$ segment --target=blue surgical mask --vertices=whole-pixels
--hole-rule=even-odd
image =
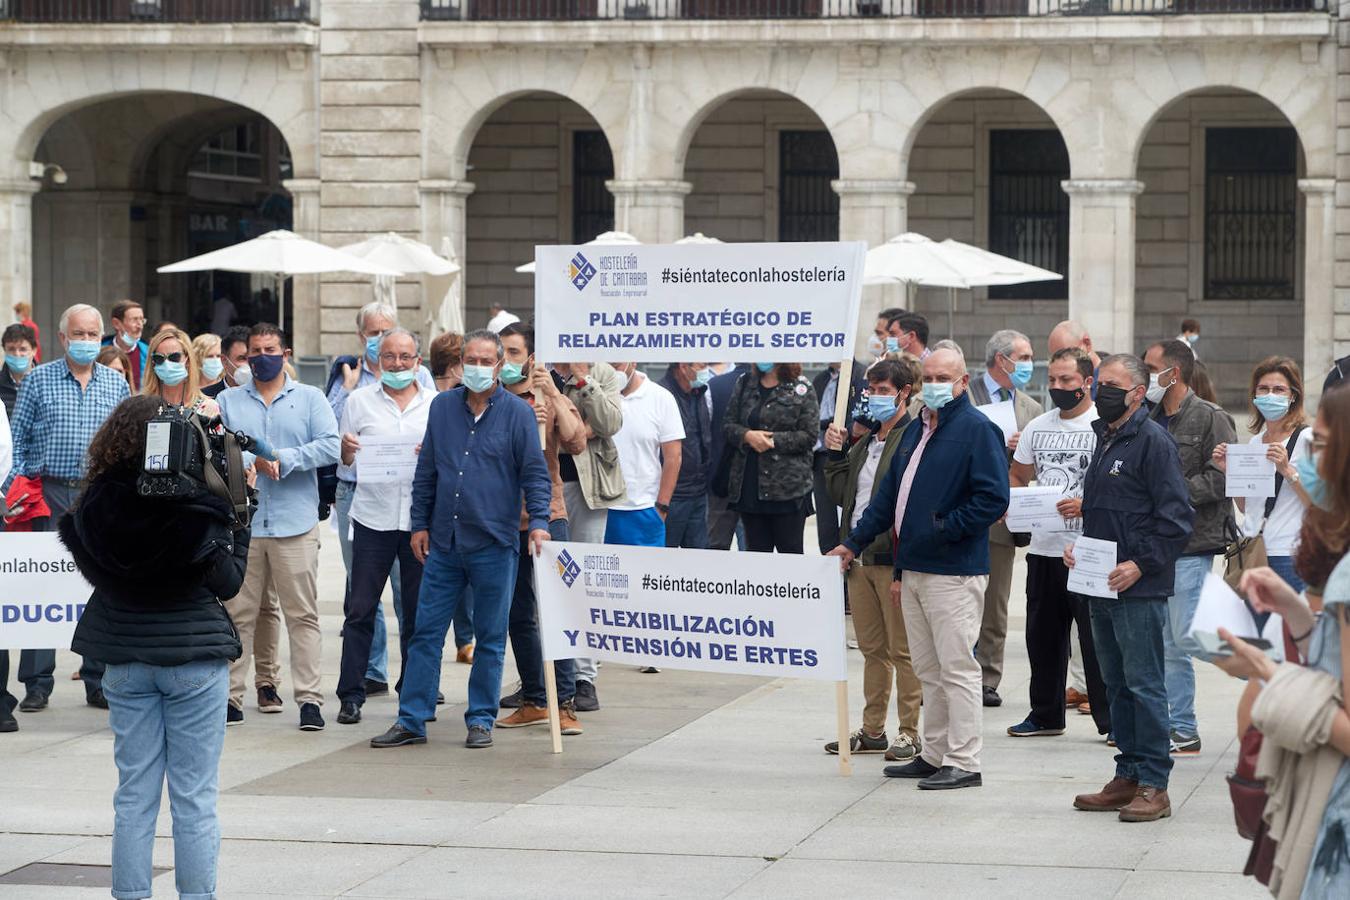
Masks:
[[[900,352],[900,347],[899,340],[894,337],[887,337],[885,341],[885,348],[887,353],[896,353]]]
[[[1311,454],[1300,458],[1293,464],[1299,476],[1300,482],[1311,500],[1317,505],[1325,508],[1324,503],[1326,499],[1326,486],[1320,476],[1318,469],[1318,458],[1321,454]]]
[[[524,380],[523,368],[523,364],[509,362],[505,362],[502,367],[500,374],[500,379],[504,385],[514,385]]]
[[[953,400],[953,385],[949,383],[924,383],[922,387],[922,401],[930,410],[939,410]]]
[[[402,389],[407,387],[415,380],[417,372],[414,368],[401,371],[396,371],[384,370],[381,374],[381,383],[393,389]]]
[[[1267,422],[1278,422],[1288,414],[1292,399],[1288,396],[1281,396],[1273,394],[1258,395],[1253,398],[1253,404]]]
[[[22,373],[28,370],[32,361],[32,357],[26,356],[22,357],[5,354],[5,362],[8,367],[16,372]]]
[[[99,341],[74,340],[69,342],[68,355],[74,362],[80,365],[87,365],[93,363],[101,349]]]
[[[462,384],[470,391],[476,393],[483,393],[491,388],[495,380],[494,367],[465,364]]]
[[[693,382],[693,387],[705,387],[709,384],[713,377],[714,373],[711,367],[706,367],[695,372]]]
[[[1031,380],[1034,370],[1034,362],[1025,360],[1014,362],[1014,369],[1009,375],[1010,380],[1017,389],[1023,389]]]
[[[188,376],[186,365],[180,362],[167,361],[154,366],[155,375],[161,383],[167,386],[175,386],[183,382]]]
[[[378,360],[380,344],[382,340],[382,335],[376,335],[366,338],[365,346],[365,353],[368,359],[373,362]]]
[[[202,372],[207,380],[213,381],[220,377],[223,372],[223,363],[219,357],[209,357],[204,360],[202,364]]]
[[[870,395],[867,399],[868,414],[872,420],[880,423],[888,421],[895,415],[897,409],[898,397],[891,395]]]
[[[755,365],[757,369],[760,373],[766,374],[774,368],[776,364],[772,362],[757,362]]]

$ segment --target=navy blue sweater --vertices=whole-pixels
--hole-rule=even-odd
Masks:
[[[1005,513],[1009,500],[1009,479],[1005,442],[1001,430],[969,403],[969,393],[962,393],[940,410],[937,427],[925,448],[914,476],[898,538],[894,570],[949,575],[983,575],[991,572],[987,530]],[[845,543],[856,555],[879,535],[893,527],[898,492],[904,473],[922,436],[924,425],[921,417],[910,423],[870,504]]]
[[[1141,578],[1131,588],[1118,594],[1120,598],[1165,598],[1174,591],[1174,565],[1191,536],[1194,515],[1176,444],[1166,429],[1148,417],[1148,412],[1142,405],[1107,442],[1107,423],[1099,419],[1092,424],[1099,443],[1084,478],[1082,510],[1084,536],[1116,542],[1118,563],[1132,560],[1140,568]]]

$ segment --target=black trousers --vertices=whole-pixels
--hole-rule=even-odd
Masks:
[[[821,554],[825,554],[839,544],[840,525],[838,517],[838,508],[828,492],[825,477],[825,466],[829,456],[828,452],[822,451],[813,453],[813,497],[817,521],[816,528],[819,549]]]
[[[1069,639],[1071,623],[1077,622],[1080,645],[1093,720],[1100,735],[1111,731],[1109,704],[1094,648],[1088,600],[1067,590],[1068,570],[1061,559],[1027,554],[1027,610],[1026,641],[1031,670],[1030,690],[1031,718],[1038,725],[1048,728],[1065,728],[1066,709],[1064,700],[1070,648]]]
[[[747,545],[747,550],[755,552],[772,552],[800,554],[804,552],[804,528],[805,516],[798,512],[783,514],[774,514],[740,513],[745,530]]]
[[[341,666],[337,692],[340,701],[363,704],[366,698],[364,682],[369,661],[375,618],[375,611],[395,560],[399,561],[403,608],[403,616],[399,637],[401,656],[400,686],[406,662],[408,642],[415,628],[416,612],[423,568],[412,552],[409,531],[376,531],[352,519],[353,539],[350,584],[345,601]]]

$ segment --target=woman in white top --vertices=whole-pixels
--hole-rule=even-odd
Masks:
[[[1253,418],[1249,426],[1254,435],[1249,442],[1267,444],[1267,458],[1273,462],[1280,478],[1273,504],[1261,497],[1239,498],[1235,501],[1243,514],[1241,530],[1245,537],[1263,536],[1270,567],[1298,592],[1304,591],[1305,584],[1295,571],[1292,560],[1305,511],[1311,502],[1301,483],[1296,466],[1299,460],[1310,455],[1311,429],[1307,427],[1303,409],[1304,393],[1301,372],[1296,362],[1288,357],[1271,356],[1257,365],[1252,373],[1250,400]],[[1213,450],[1213,459],[1220,470],[1225,468],[1227,444],[1220,444]],[[1296,431],[1292,454],[1287,450]]]

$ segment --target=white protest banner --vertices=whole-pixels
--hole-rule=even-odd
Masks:
[[[544,659],[586,657],[640,665],[765,676],[840,681],[847,678],[841,574],[836,558],[570,543],[545,542],[543,555],[535,558],[535,576]]]
[[[0,533],[0,649],[25,649],[68,648],[76,625],[92,592],[92,588],[79,573],[71,556],[54,532]]]
[[[536,246],[535,332],[537,357],[550,362],[629,361],[641,362],[686,362],[731,359],[741,362],[837,363],[853,355],[866,246],[863,242],[729,244]]]

